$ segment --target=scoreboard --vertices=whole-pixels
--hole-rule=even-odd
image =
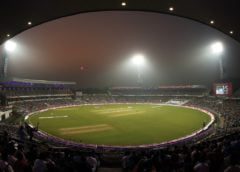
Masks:
[[[215,83],[214,86],[213,91],[214,89],[214,94],[217,96],[231,96],[232,94],[232,85],[229,81],[228,83]]]

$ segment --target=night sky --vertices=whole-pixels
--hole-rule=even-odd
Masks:
[[[17,77],[34,79],[76,81],[80,87],[98,87],[121,86],[137,86],[137,68],[132,64],[130,60],[133,55],[140,53],[144,55],[146,59],[146,63],[141,69],[144,86],[154,86],[170,84],[209,84],[219,79],[218,58],[210,52],[210,45],[216,41],[222,41],[224,45],[224,52],[222,55],[225,73],[225,78],[239,78],[240,74],[239,70],[240,44],[226,35],[214,29],[191,20],[165,14],[145,12],[110,11],[106,12],[97,12],[85,13],[63,18],[45,23],[27,30],[11,39],[17,43],[17,48],[15,52],[7,55],[9,58],[8,75]]]

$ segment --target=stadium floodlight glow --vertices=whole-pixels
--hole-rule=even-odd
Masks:
[[[222,58],[221,55],[223,54],[224,48],[222,42],[218,41],[219,42],[216,42],[212,44],[211,45],[211,49],[213,54],[218,57],[219,65],[220,79],[222,80],[224,75],[223,70]]]
[[[13,52],[16,48],[16,43],[12,41],[8,40],[4,45],[5,50],[9,52]]]
[[[210,24],[214,24],[215,23],[213,19],[212,21],[211,19]]]
[[[136,54],[132,57],[131,61],[134,66],[136,66],[137,70],[137,80],[138,84],[142,84],[142,72],[141,68],[144,66],[145,62],[145,58],[143,54]]]
[[[3,69],[0,77],[1,79],[5,79],[7,78],[7,74],[8,60],[9,57],[7,56],[10,54],[16,49],[17,45],[14,41],[9,40],[5,42],[4,45],[4,50],[6,51],[3,51],[3,58],[2,56],[3,60],[2,58],[3,62],[2,62],[3,64]]]
[[[212,44],[211,47],[213,53],[216,54],[221,54],[223,51],[223,44],[220,42],[216,42]]]
[[[142,66],[145,62],[145,59],[143,55],[141,54],[137,54],[133,56],[132,61],[133,64],[138,66]]]
[[[122,1],[121,6],[125,7],[123,6],[126,6],[126,2],[123,2]]]
[[[174,11],[174,7],[169,7],[169,11]]]

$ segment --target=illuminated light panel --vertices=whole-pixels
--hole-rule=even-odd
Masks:
[[[30,21],[29,20],[27,24],[29,25],[32,25],[32,22]]]
[[[210,24],[214,24],[215,22],[216,21],[212,20],[211,19]]]
[[[233,34],[235,32],[232,30],[228,33]]]

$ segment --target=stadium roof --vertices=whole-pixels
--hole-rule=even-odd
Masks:
[[[240,9],[239,11],[240,4],[240,0],[183,0],[179,1],[171,0],[158,0],[153,1],[141,0],[103,0],[99,1],[93,0],[67,0],[69,1],[61,0],[38,0],[40,1],[24,0],[19,1],[13,0],[9,0],[0,2],[0,43],[3,43],[6,39],[10,38],[19,33],[30,28],[45,22],[65,16],[71,15],[83,12],[111,10],[131,10],[150,11],[170,14],[184,17],[192,19],[208,25],[217,29],[225,33],[240,42]]]
[[[3,82],[15,82],[24,83],[37,84],[41,84],[56,85],[76,85],[76,83],[74,82],[60,81],[56,81],[40,80],[29,79],[17,78],[10,78],[12,79],[8,79]]]

